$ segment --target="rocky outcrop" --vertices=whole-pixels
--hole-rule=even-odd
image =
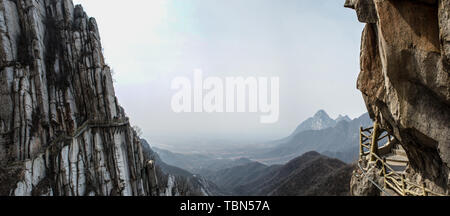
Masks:
[[[371,117],[376,120],[399,141],[407,153],[410,163],[407,173],[408,178],[419,183],[425,182],[426,186],[440,193],[448,194],[450,185],[450,81],[449,77],[450,61],[450,0],[347,0],[344,6],[356,9],[359,21],[367,23],[362,35],[361,56],[361,71],[358,81],[358,88],[362,93]]]
[[[0,182],[0,194],[6,195],[153,195],[150,178],[152,170],[145,163],[139,138],[131,127],[125,114],[115,96],[110,69],[104,61],[96,19],[88,17],[81,6],[74,6],[71,0],[0,0]]]

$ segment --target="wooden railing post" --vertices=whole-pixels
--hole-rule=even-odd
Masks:
[[[386,179],[386,165],[385,167],[386,162],[386,158],[383,158],[382,168],[383,170],[384,187],[385,189],[387,188]]]
[[[406,190],[405,179],[405,175],[403,174],[402,173],[401,178],[402,190],[403,196],[406,196]]]
[[[370,147],[371,147],[370,151],[371,155],[370,158],[370,162],[374,162],[376,160],[376,156],[375,158],[374,154],[377,154],[378,150],[378,134],[379,128],[377,120],[376,122],[375,120],[374,124],[372,136],[372,142]]]
[[[362,135],[363,131],[363,129],[364,128],[360,127],[360,141],[359,139],[360,143],[360,147],[359,151],[360,149],[359,155],[359,159],[362,160],[363,158],[364,151],[363,142],[363,133]]]
[[[426,185],[424,181],[422,184],[423,194],[423,196],[428,196],[426,189]]]

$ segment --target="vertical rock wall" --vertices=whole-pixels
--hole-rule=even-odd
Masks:
[[[408,170],[408,178],[420,182],[425,182],[427,186],[440,193],[448,193],[450,185],[450,82],[449,74],[450,62],[450,0],[347,0],[344,6],[356,9],[359,21],[367,23],[362,35],[361,56],[361,71],[358,82],[358,87],[362,93],[371,117],[379,121],[385,129],[392,133],[400,142],[406,151],[410,162]]]
[[[131,127],[115,96],[110,69],[105,63],[102,53],[99,33],[95,19],[88,17],[81,6],[74,6],[71,0],[0,0],[0,194],[5,195],[151,195],[151,187],[145,167],[140,141]]]

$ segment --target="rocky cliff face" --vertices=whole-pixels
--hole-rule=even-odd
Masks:
[[[146,167],[139,139],[131,127],[115,96],[110,70],[103,58],[99,34],[95,19],[88,17],[81,6],[74,6],[71,0],[0,0],[0,166],[0,194],[5,195],[152,195],[150,176],[152,176]]]
[[[344,6],[356,9],[359,21],[367,23],[362,35],[361,56],[361,71],[358,82],[358,87],[362,92],[371,117],[379,121],[383,127],[395,136],[406,150],[410,163],[408,170],[408,178],[413,179],[418,182],[424,181],[427,186],[440,193],[448,193],[450,182],[450,83],[449,75],[450,63],[450,0],[347,0]]]

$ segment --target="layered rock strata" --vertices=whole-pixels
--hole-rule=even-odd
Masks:
[[[95,19],[88,17],[81,6],[74,6],[71,0],[0,0],[0,182],[0,194],[5,195],[71,195],[75,196],[94,195],[151,195],[157,193],[152,191],[151,171],[146,167],[139,138],[131,127],[125,114],[115,96],[110,69],[106,64],[103,56],[99,33]]]

